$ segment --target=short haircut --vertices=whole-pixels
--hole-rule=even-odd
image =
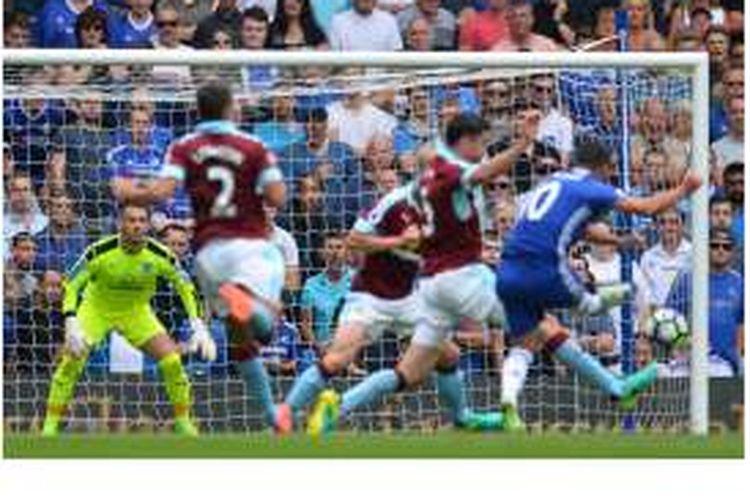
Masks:
[[[28,242],[36,243],[31,233],[26,231],[22,231],[13,235],[11,239],[11,248],[14,249],[18,247],[21,243]]]
[[[488,123],[481,117],[473,113],[461,112],[448,124],[446,132],[446,143],[450,146],[454,146],[463,138],[469,136],[477,136],[482,134],[489,129]]]
[[[297,121],[306,122],[317,122],[315,123],[327,122],[328,118],[327,110],[323,107],[315,107],[307,109],[302,109],[297,112],[299,116]]]
[[[122,220],[127,210],[133,208],[143,210],[146,212],[148,218],[150,219],[151,215],[151,210],[149,206],[141,204],[131,202],[127,202],[119,205],[118,215],[118,219]]]
[[[735,239],[733,235],[729,230],[717,227],[712,227],[710,230],[709,241],[718,240],[729,241],[733,246],[735,243]]]
[[[723,178],[726,178],[731,175],[741,174],[744,175],[744,162],[732,162],[725,167],[723,174]]]
[[[23,29],[28,29],[29,25],[29,21],[27,16],[23,13],[15,11],[11,11],[13,12],[6,13],[4,19],[4,31],[7,31],[11,28],[15,27],[19,27]]]
[[[197,92],[197,104],[199,119],[204,121],[207,120],[220,120],[225,118],[228,110],[232,107],[233,95],[231,88],[226,84],[215,80],[201,86]]]
[[[162,228],[158,235],[162,238],[166,237],[170,231],[175,231],[182,232],[186,234],[188,233],[188,229],[184,225],[177,222],[170,222]]]
[[[723,26],[717,25],[711,25],[706,32],[705,37],[706,41],[713,34],[717,34],[717,33],[722,35],[726,38],[729,43],[730,39],[730,36],[727,30]]]
[[[579,140],[576,146],[575,153],[576,162],[581,166],[596,169],[608,165],[612,162],[612,158],[611,151],[600,142],[594,136],[586,136]]]
[[[709,204],[710,208],[713,208],[713,206],[726,203],[726,204],[730,204],[732,203],[730,199],[723,193],[717,193],[712,196],[711,196]]]
[[[269,24],[270,22],[267,12],[263,8],[259,6],[255,5],[244,10],[242,14],[242,20],[243,22],[248,19],[251,19],[265,24]]]

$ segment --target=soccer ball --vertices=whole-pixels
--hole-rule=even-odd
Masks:
[[[655,311],[648,320],[646,326],[646,333],[648,337],[661,343],[670,346],[677,346],[685,344],[689,338],[689,327],[686,318],[679,312],[670,308],[660,308]]]

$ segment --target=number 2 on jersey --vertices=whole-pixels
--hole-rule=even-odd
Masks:
[[[210,166],[207,171],[207,178],[211,181],[217,181],[221,184],[219,192],[214,201],[211,211],[211,216],[215,218],[227,218],[236,217],[237,213],[237,206],[233,203],[233,199],[235,190],[235,176],[232,170],[223,166]]]

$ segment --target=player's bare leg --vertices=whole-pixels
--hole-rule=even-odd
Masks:
[[[192,421],[190,415],[192,403],[192,394],[190,382],[183,367],[178,347],[172,339],[165,333],[160,333],[147,342],[142,348],[145,353],[156,359],[166,390],[169,399],[173,407],[174,414],[175,430],[178,434],[189,436],[198,436],[198,430]]]
[[[339,326],[332,343],[318,363],[310,367],[298,377],[284,402],[278,407],[276,429],[282,433],[292,432],[294,416],[299,411],[311,403],[326,386],[330,378],[346,369],[356,358],[369,341],[365,331],[365,326],[360,323],[352,322]]]

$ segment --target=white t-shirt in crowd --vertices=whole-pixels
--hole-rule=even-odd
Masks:
[[[359,51],[394,51],[403,49],[403,44],[396,19],[393,15],[377,8],[369,16],[363,16],[352,10],[345,11],[334,16],[331,27],[329,40],[332,50]]]
[[[657,307],[664,305],[667,299],[672,285],[679,272],[689,267],[692,246],[690,242],[683,239],[674,254],[669,254],[660,243],[647,250],[642,256],[638,270],[636,283],[638,287],[638,293],[643,295],[644,304]]]
[[[563,155],[569,155],[573,149],[573,123],[571,119],[561,113],[556,109],[551,109],[549,113],[540,121],[537,139],[544,144],[553,146]]]
[[[282,254],[285,266],[290,267],[299,267],[299,253],[298,246],[293,236],[286,230],[278,226],[274,225],[274,229],[271,235],[271,241],[279,250]]]
[[[397,124],[397,119],[393,116],[370,103],[366,103],[358,109],[347,108],[341,100],[329,105],[327,109],[329,130],[337,134],[337,140],[347,144],[356,150],[362,152],[373,137],[377,135],[386,135],[391,136]]]
[[[735,139],[728,134],[711,144],[711,150],[714,155],[716,161],[716,165],[722,170],[728,165],[735,162],[744,163],[744,141]]]

